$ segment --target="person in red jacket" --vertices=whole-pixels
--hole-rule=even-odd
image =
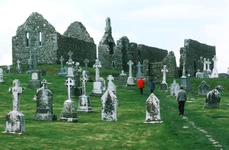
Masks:
[[[143,94],[143,90],[145,82],[142,78],[142,76],[139,80],[138,78],[137,85],[138,83],[138,87],[140,90],[140,94]]]

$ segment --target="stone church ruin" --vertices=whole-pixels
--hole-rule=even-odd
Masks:
[[[59,60],[62,55],[65,61],[69,60],[67,55],[68,51],[72,51],[74,60],[83,64],[83,60],[87,58],[92,65],[96,57],[96,46],[93,40],[88,33],[82,23],[78,22],[73,22],[64,33],[63,35],[57,32],[53,26],[40,14],[36,12],[33,12],[22,25],[19,26],[16,32],[16,35],[12,37],[12,55],[13,63],[14,65],[19,58],[22,64],[27,64],[29,57],[31,51],[32,54],[37,53],[37,58],[38,64],[53,64],[60,63]]]
[[[128,37],[124,36],[118,39],[116,43],[112,36],[111,18],[107,17],[106,22],[104,35],[98,45],[98,56],[103,68],[128,71],[128,61],[132,60],[134,64],[133,67],[133,74],[135,75],[138,69],[136,64],[140,63],[142,65],[141,69],[144,77],[161,78],[161,70],[165,64],[168,70],[167,77],[172,78],[181,77],[182,67],[185,61],[186,73],[190,74],[193,78],[198,69],[202,69],[202,63],[200,57],[212,59],[216,53],[215,47],[200,43],[190,39],[185,39],[184,46],[180,48],[180,68],[177,67],[176,58],[173,52],[163,49],[135,43],[129,41]],[[84,64],[85,59],[89,60],[88,66],[92,66],[94,64],[96,57],[96,45],[92,37],[91,37],[82,23],[77,21],[71,23],[63,35],[57,32],[53,26],[40,14],[34,11],[26,20],[24,23],[17,28],[16,35],[12,37],[12,54],[13,64],[16,64],[17,60],[20,60],[21,64],[27,64],[30,57],[37,57],[37,64],[61,64],[60,59],[62,55],[64,59],[64,64],[68,59],[68,53],[69,51],[73,52],[72,59],[76,62],[80,62],[80,64]]]

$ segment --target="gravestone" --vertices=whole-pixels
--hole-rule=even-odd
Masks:
[[[59,60],[61,62],[61,66],[60,71],[58,74],[58,76],[64,76],[64,78],[67,74],[67,72],[66,72],[64,67],[63,64],[64,59],[62,55]]]
[[[117,121],[117,98],[115,94],[108,88],[101,98],[102,106],[102,120],[107,121]]]
[[[47,71],[45,70],[47,69],[42,68],[41,71],[40,75],[42,76],[46,76]]]
[[[198,95],[201,95],[206,96],[209,91],[210,91],[210,86],[206,83],[207,82],[203,80],[198,87]]]
[[[82,71],[82,67],[81,69],[80,64],[81,63],[77,62],[75,64],[75,73],[74,77],[75,81],[74,79],[75,83],[75,86],[73,87],[74,89],[75,96],[79,96],[82,95],[82,87],[80,85],[80,75]]]
[[[190,74],[188,74],[186,80],[187,81],[186,84],[186,88],[185,89],[187,93],[192,93],[193,92],[191,84],[191,81]]]
[[[201,73],[199,69],[197,69],[196,78],[204,78],[204,74],[202,72]]]
[[[171,96],[175,96],[176,97],[180,88],[180,86],[177,82],[176,84],[176,80],[174,78],[173,82],[170,87],[170,94]]]
[[[151,123],[153,124],[158,123],[162,123],[163,121],[161,120],[160,113],[160,102],[158,98],[153,94],[155,93],[151,93],[151,94],[146,101],[146,118],[145,123]]]
[[[31,73],[30,80],[28,84],[28,87],[34,89],[40,88],[41,86],[40,76],[40,72],[37,68],[37,51],[35,51],[39,49],[34,49],[33,54],[33,71]]]
[[[82,94],[83,95],[79,96],[78,107],[77,111],[80,112],[91,112],[93,111],[91,105],[90,101],[90,97],[88,95],[87,97],[86,90],[86,83],[88,80],[87,75],[85,70],[83,70],[82,75],[82,77],[80,79],[82,83]]]
[[[3,83],[4,82],[3,77],[3,70],[4,69],[0,68],[0,83]]]
[[[34,116],[34,120],[44,120],[48,121],[57,120],[57,116],[54,114],[53,113],[53,104],[52,106],[53,100],[53,96],[51,91],[46,87],[47,82],[44,78],[42,82],[41,81],[42,87],[38,89],[34,97],[34,98],[36,102],[36,114]]]
[[[138,67],[138,71],[136,75],[136,78],[138,78],[142,77],[143,73],[142,75],[141,68],[143,65],[139,64],[141,63],[139,61],[137,67]]]
[[[66,82],[65,83],[66,87],[67,85],[68,94],[68,98],[69,99],[65,100],[62,111],[61,112],[60,117],[60,121],[69,122],[76,122],[78,121],[76,108],[75,107],[74,101],[72,101],[71,96],[71,88],[74,87],[74,82],[71,78],[67,78]]]
[[[74,72],[73,68],[74,62],[72,59],[73,52],[70,51],[68,52],[69,58],[68,62],[66,62],[67,66],[67,73],[66,77],[68,78],[72,78],[70,79],[74,80]]]
[[[20,99],[19,95],[24,92],[22,87],[20,87],[20,81],[18,79],[14,79],[16,80],[13,80],[13,87],[11,88],[9,88],[9,92],[12,92],[12,96],[13,98],[12,102],[13,110],[7,114],[6,119],[6,126],[5,131],[4,133],[21,134],[25,133],[25,121],[24,116],[20,111]]]
[[[93,82],[93,86],[92,90],[91,95],[100,96],[103,94],[105,86],[104,83],[105,83],[104,79],[100,77],[100,73],[99,70],[102,66],[99,60],[97,58],[96,61],[94,65],[93,64],[93,68],[95,68],[95,82]]]
[[[20,60],[16,60],[18,61],[15,63],[17,63],[16,68],[16,72],[17,74],[21,74],[20,62],[21,64]]]
[[[220,93],[217,89],[213,89],[213,90],[207,93],[205,102],[204,107],[205,108],[219,108],[219,104],[221,99]]]
[[[127,79],[127,86],[134,86],[135,85],[134,80],[134,78],[132,76],[132,65],[133,65],[135,64],[131,61],[133,60],[129,60],[129,62],[127,63],[129,67],[129,75]]]
[[[160,90],[167,91],[168,90],[168,86],[166,82],[166,72],[168,72],[168,68],[167,70],[166,65],[164,65],[162,70],[160,71],[164,74],[163,75],[162,81],[160,85]]]
[[[214,78],[218,78],[219,77],[218,73],[217,64],[218,58],[217,60],[216,55],[214,55],[214,57],[212,59],[214,63],[214,64],[211,76],[209,77]]]
[[[127,75],[125,74],[123,70],[122,70],[120,75],[119,76],[118,80],[119,82],[119,87],[127,87]]]
[[[10,65],[7,65],[6,68],[6,73],[10,73],[11,68]]]

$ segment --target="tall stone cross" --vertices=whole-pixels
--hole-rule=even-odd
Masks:
[[[129,77],[132,77],[132,65],[134,65],[134,64],[130,59],[128,63],[127,63],[129,66]]]
[[[207,62],[205,57],[203,60],[203,71],[206,71],[206,64]]]
[[[29,55],[28,64],[29,66],[32,65],[32,59],[31,52],[30,50]]]
[[[71,78],[67,78],[66,82],[65,83],[66,87],[67,85],[68,91],[68,100],[71,100],[71,88],[74,87],[74,82]]]
[[[217,69],[217,62],[218,60],[215,54],[214,57],[212,59],[214,63],[214,67],[213,68]]]
[[[14,79],[16,80],[13,80],[13,87],[11,88],[9,88],[9,92],[12,92],[13,99],[12,102],[13,110],[16,111],[20,111],[20,101],[19,94],[22,93],[23,93],[23,89],[24,88],[20,87],[20,81],[18,79]]]
[[[141,72],[141,67],[144,66],[140,64],[140,63],[139,61],[137,66],[138,68],[138,73],[136,74],[140,74],[138,75],[143,74]]]
[[[210,69],[210,65],[211,63],[209,59],[207,59],[206,63],[207,67],[207,71],[212,71]]]
[[[111,75],[110,74],[107,78],[108,82],[112,82],[114,79],[115,78]]]
[[[80,79],[82,83],[82,95],[86,95],[86,83],[88,79],[87,80],[87,75],[85,70],[83,70],[82,75],[82,77]]]
[[[99,60],[100,59],[96,59],[96,62],[93,66],[94,69],[95,67],[95,75],[96,73],[95,77],[96,81],[98,81],[100,77],[100,73],[99,70],[102,66]]]
[[[64,59],[62,55],[59,60],[61,63],[61,68],[63,68],[63,63]]]
[[[85,64],[85,70],[89,69],[88,68],[88,65],[89,61],[90,60],[86,59],[83,61]]]
[[[168,69],[167,71],[166,65],[164,65],[162,70],[161,71],[163,74],[163,76],[162,85],[163,83],[166,84],[166,72],[168,72]]]
[[[21,64],[20,60],[17,60],[17,68],[20,68],[20,62]]]

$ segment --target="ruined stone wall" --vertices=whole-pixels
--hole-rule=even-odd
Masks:
[[[32,53],[36,51],[38,55],[38,63],[43,64],[41,63],[46,63],[51,64],[56,63],[57,57],[56,58],[57,45],[57,41],[55,28],[44,19],[43,16],[37,13],[32,13],[29,17],[25,22],[25,23],[18,27],[17,32],[16,30],[16,35],[12,37],[12,56],[13,64],[16,64],[17,59],[19,59],[20,60],[22,64],[27,64],[28,60],[30,56],[30,50]]]
[[[211,62],[211,64],[213,64],[212,58],[216,55],[216,51],[215,46],[212,46],[205,44],[199,42],[191,39],[185,39],[184,42],[184,48],[183,46],[180,50],[180,59],[179,72],[181,72],[183,65],[183,61],[185,61],[185,65],[186,71],[191,77],[195,77],[195,73],[196,73],[198,69],[203,70],[203,65],[200,59],[200,57],[202,57],[210,60]],[[211,65],[210,67],[212,70],[213,66],[213,65]],[[181,76],[181,75],[182,74],[178,75]]]
[[[161,69],[162,71],[163,66],[162,62],[152,62],[154,63],[150,63],[149,66],[149,76],[154,79],[157,79],[162,78],[162,74]]]
[[[58,46],[57,54],[58,60],[62,55],[64,58],[64,62],[67,62],[69,58],[68,54],[66,54],[70,51],[74,52],[73,53],[72,57],[73,61],[78,62],[80,62],[80,66],[81,65],[85,66],[84,65],[83,61],[88,58],[89,62],[88,66],[92,66],[95,62],[96,56],[96,46],[94,43],[88,42],[83,41],[76,38],[72,38],[64,36],[60,34],[58,34],[58,36],[57,40]],[[57,62],[60,63],[60,61]]]

